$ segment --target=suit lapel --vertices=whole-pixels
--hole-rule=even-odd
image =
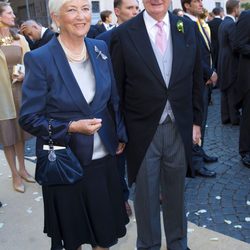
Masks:
[[[56,37],[55,35],[52,39],[51,44],[50,43],[51,47],[50,46],[52,56],[53,56],[57,66],[58,70],[60,73],[63,80],[63,82],[72,98],[72,99],[82,112],[86,114],[86,113],[90,113],[90,107],[86,101],[76,80],[73,74],[66,57],[64,52],[61,46]]]
[[[130,39],[132,40],[136,49],[140,55],[145,64],[147,65],[149,70],[151,71],[164,87],[166,87],[166,86],[156,59],[146,28],[143,17],[143,11],[142,13],[138,15],[136,20],[128,31]]]
[[[93,44],[92,40],[88,38],[85,38],[85,42],[91,64],[92,65],[93,73],[95,77],[96,88],[95,89],[95,95],[90,105],[91,105],[92,108],[95,104],[95,103],[102,91],[101,79],[101,74],[100,76],[103,67],[102,67],[101,63],[103,63],[103,62],[100,55],[98,58],[98,55],[96,51],[95,52],[95,44]],[[101,52],[101,49],[97,46],[96,48],[100,50]]]
[[[182,58],[182,55],[184,55],[188,45],[186,43],[184,34],[177,29],[177,22],[179,19],[174,16],[170,13],[169,13],[172,41],[173,54],[172,69],[169,85],[170,87],[173,82],[174,81],[172,80],[177,78],[177,73],[178,75],[182,66],[180,58]]]

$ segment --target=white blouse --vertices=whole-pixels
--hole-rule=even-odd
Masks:
[[[88,104],[92,102],[95,94],[96,87],[95,78],[90,60],[88,58],[86,61],[78,63],[74,62],[69,62],[71,69],[78,84],[84,97]],[[94,142],[92,160],[101,158],[107,155],[108,153],[100,138],[99,134],[96,132],[94,135]],[[100,117],[95,117],[98,118]]]

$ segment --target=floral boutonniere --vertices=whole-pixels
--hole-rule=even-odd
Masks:
[[[184,25],[182,20],[178,20],[177,25],[177,30],[180,32],[184,33]]]
[[[103,54],[101,50],[99,50],[97,46],[94,46],[95,51],[97,54],[97,59],[100,55],[102,59],[105,60],[108,58],[105,54]]]

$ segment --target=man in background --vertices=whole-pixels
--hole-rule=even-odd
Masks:
[[[202,84],[204,84],[203,99],[204,112],[201,133],[202,131],[201,145],[196,145],[198,144],[193,145],[193,166],[196,171],[196,174],[203,177],[215,177],[216,173],[210,170],[205,167],[205,163],[210,163],[215,162],[219,159],[216,157],[210,156],[205,153],[203,148],[205,135],[205,130],[206,126],[208,109],[209,97],[210,86],[212,86],[216,83],[217,79],[217,74],[213,65],[211,44],[208,35],[205,30],[202,26],[200,22],[198,17],[203,13],[203,7],[202,0],[181,0],[182,7],[185,13],[184,17],[194,22],[198,30],[199,42],[201,50],[202,65],[203,73],[203,80]]]
[[[29,37],[33,42],[31,49],[33,49],[32,50],[40,47],[44,45],[53,37],[55,33],[53,32],[48,28],[43,27],[42,25],[33,20],[28,20],[24,22],[23,22],[21,26],[20,31],[24,36]]]
[[[212,49],[213,61],[215,69],[217,69],[218,56],[219,50],[218,34],[218,30],[220,25],[222,21],[221,16],[220,18],[221,8],[219,7],[215,7],[217,8],[214,8],[212,12],[213,12],[214,16],[213,20],[209,21],[208,24],[210,28],[211,34],[211,41]]]
[[[236,54],[233,49],[233,44],[235,39],[236,25],[236,19],[239,15],[240,11],[240,0],[228,0],[226,3],[226,7],[227,15],[222,22],[219,28],[218,36],[219,42],[219,53],[217,70],[219,78],[220,87],[221,95],[221,116],[222,124],[230,123],[233,125],[238,125],[240,120],[239,113],[235,106],[235,92],[237,77],[238,59]]]
[[[236,36],[234,45],[234,49],[237,50],[240,56],[239,59],[238,75],[237,86],[236,90],[237,100],[236,98],[238,108],[242,108],[242,117],[240,123],[239,153],[241,154],[243,164],[249,168],[250,166],[250,135],[249,131],[250,125],[250,70],[249,72],[250,66],[250,21],[250,10],[242,12],[236,25]]]
[[[105,10],[100,13],[101,21],[101,23],[96,24],[96,28],[99,35],[100,34],[109,30],[113,28],[115,26],[112,23],[112,11],[108,10]]]

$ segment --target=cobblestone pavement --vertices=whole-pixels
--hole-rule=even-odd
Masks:
[[[250,170],[241,163],[241,159],[238,153],[238,148],[239,126],[221,125],[220,112],[220,95],[219,90],[213,90],[213,105],[209,106],[205,143],[204,147],[206,152],[210,155],[219,156],[219,162],[211,164],[206,164],[206,167],[217,172],[217,177],[212,179],[200,177],[193,179],[187,179],[186,186],[186,204],[188,220],[196,224],[238,239],[250,243]]]
[[[222,126],[220,120],[220,95],[219,90],[213,90],[213,105],[209,106],[208,120],[207,125],[205,143],[205,151],[209,154],[214,155],[219,157],[219,162],[212,164],[207,164],[207,168],[217,172],[217,177],[212,179],[199,177],[192,179],[187,179],[186,184],[186,204],[188,220],[196,224],[238,239],[250,243],[250,214],[250,169],[246,168],[241,162],[238,152],[238,140],[239,126],[224,125]],[[35,138],[26,143],[25,158],[35,162],[34,153]]]

